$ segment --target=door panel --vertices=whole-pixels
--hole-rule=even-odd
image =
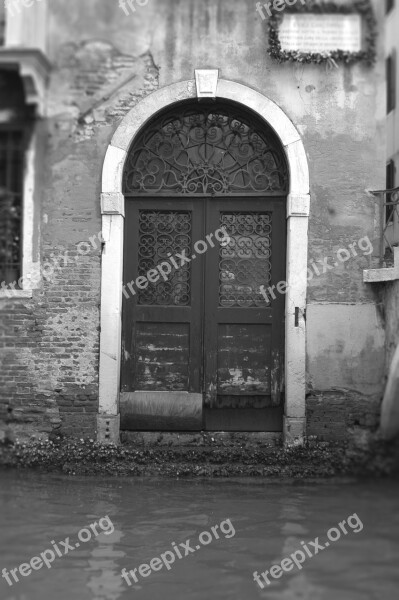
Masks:
[[[285,203],[283,198],[267,199],[210,199],[207,203],[207,231],[214,231],[222,226],[230,238],[228,243],[207,251],[205,259],[205,379],[204,399],[205,403],[205,425],[206,429],[246,430],[282,430],[284,325],[284,296],[277,294],[275,300],[266,300],[259,290],[262,285],[266,288],[285,279]]]
[[[200,393],[201,388],[202,342],[201,338],[202,302],[201,298],[202,266],[200,261],[183,262],[175,254],[192,256],[193,243],[201,237],[203,229],[203,215],[202,206],[197,204],[195,212],[193,201],[144,200],[126,200],[126,234],[125,247],[123,317],[123,352],[121,392],[146,391],[183,391]],[[152,282],[138,281],[138,285],[130,283],[140,277],[146,277],[151,273]],[[158,265],[163,265],[160,271],[155,270]]]
[[[218,353],[217,362],[217,395],[236,395],[240,396],[259,395],[270,395],[271,332],[271,325],[245,324],[241,323],[233,324],[218,323],[217,349]]]
[[[182,430],[281,431],[283,418],[284,296],[277,294],[275,300],[267,300],[259,290],[285,280],[285,198],[258,198],[134,199],[126,199],[122,369],[121,378],[121,411],[122,427],[140,430]],[[229,237],[226,242],[218,242],[214,233],[222,227]],[[200,240],[207,240],[207,250],[201,255],[195,244]],[[145,281],[152,272],[154,281]],[[180,260],[183,254],[191,260]]]
[[[283,410],[283,405],[272,407],[265,407],[261,409],[249,408],[245,408],[233,409],[232,407],[226,408],[204,408],[204,415],[205,427],[207,431],[233,431],[238,432],[242,431],[249,432],[282,432]]]
[[[135,387],[140,390],[148,390],[187,391],[189,387],[189,368],[188,359],[190,351],[190,328],[189,323],[164,323],[138,322],[136,326],[136,335],[134,356]]]

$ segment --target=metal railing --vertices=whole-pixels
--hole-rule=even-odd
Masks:
[[[393,262],[394,246],[399,246],[399,187],[391,189],[371,191],[371,193],[379,199],[380,207],[380,228],[381,226],[379,253],[379,258],[380,266],[382,267]]]

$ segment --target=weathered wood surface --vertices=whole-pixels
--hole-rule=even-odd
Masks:
[[[218,355],[217,388],[218,394],[228,394],[247,395],[254,393],[265,395],[270,393],[271,332],[271,326],[259,324],[241,324],[220,324],[218,328]]]
[[[273,432],[280,432],[283,428],[283,405],[258,409],[250,408],[240,408],[236,409],[228,408],[224,409],[208,408],[204,408],[204,417],[207,431],[226,431],[234,432],[245,431],[260,432],[264,431]]]
[[[147,392],[139,391],[122,393],[120,397],[121,429],[144,430],[166,430],[197,431],[203,429],[203,405],[202,394],[182,392]]]
[[[189,351],[189,325],[185,323],[136,323],[135,369],[136,377],[135,381],[136,389],[158,391],[158,390],[179,391],[188,390],[189,371],[188,367]]]

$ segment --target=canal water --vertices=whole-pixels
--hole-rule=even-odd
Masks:
[[[381,600],[399,596],[399,484],[385,481],[366,482],[346,481],[287,482],[252,480],[218,480],[124,479],[69,477],[21,472],[0,472],[0,570],[6,569],[12,585],[3,577],[0,582],[1,600],[191,600],[243,600],[265,598],[272,600],[310,599],[315,600]],[[264,573],[285,559],[285,569],[274,569],[275,578],[268,575],[269,585],[260,577],[263,589],[254,580],[253,572]],[[21,568],[25,576],[14,570],[18,584],[9,572],[23,563],[29,563],[33,557],[39,557],[32,564]],[[137,582],[130,576],[130,587],[121,574],[122,569],[133,571]],[[39,556],[47,550],[48,569]],[[294,553],[300,568],[289,557]],[[312,556],[308,557],[303,542]],[[61,555],[56,557],[55,545]],[[98,523],[92,530],[88,525]]]

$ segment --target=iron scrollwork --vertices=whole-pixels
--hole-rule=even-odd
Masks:
[[[226,231],[230,239],[228,244],[220,247],[219,256],[219,305],[225,307],[264,307],[270,305],[260,291],[261,284],[267,288],[271,281],[271,238],[272,224],[271,213],[230,212],[221,214],[221,225]]]
[[[166,262],[171,266],[171,271],[166,280],[159,278],[157,283],[152,283],[145,288],[138,291],[138,305],[152,305],[161,306],[165,305],[180,306],[190,305],[191,294],[190,285],[191,270],[190,265],[186,263],[176,270],[170,260],[177,252],[186,254],[191,256],[191,213],[187,211],[140,210],[139,225],[138,276],[147,276],[149,271],[156,268],[161,262]]]
[[[274,134],[249,117],[239,116],[233,108],[213,105],[204,108],[183,109],[158,119],[145,132],[133,147],[128,157],[124,173],[124,194],[168,193],[182,195],[195,194],[221,195],[248,192],[252,193],[285,192],[287,188],[288,172],[284,155]]]

